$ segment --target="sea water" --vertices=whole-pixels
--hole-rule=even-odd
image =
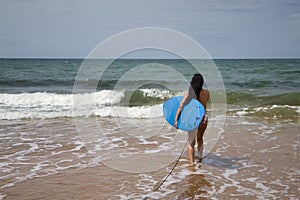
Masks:
[[[201,164],[191,169],[188,163],[188,156],[185,151],[173,173],[157,192],[152,189],[162,181],[169,172],[185,144],[186,134],[171,127],[163,119],[162,104],[170,98],[184,93],[193,74],[198,72],[188,61],[177,59],[123,59],[115,60],[97,80],[84,80],[87,85],[96,81],[96,87],[91,91],[74,92],[74,83],[84,60],[78,59],[0,59],[0,141],[1,145],[0,166],[0,198],[44,199],[65,198],[139,199],[143,198],[158,199],[221,198],[297,198],[299,194],[299,153],[300,59],[218,59],[214,61],[221,75],[225,86],[227,105],[227,117],[218,142]],[[141,159],[150,158],[142,161],[151,165],[151,155],[164,155],[159,153],[167,152],[171,155],[160,161],[156,170],[134,173],[123,170],[113,162],[109,163],[105,161],[121,151],[122,156],[141,154],[146,155]],[[133,79],[122,79],[123,75],[140,66],[157,68],[157,74],[134,73]],[[185,81],[178,80],[170,75],[159,71],[159,67],[168,66],[181,74]],[[74,106],[74,98],[93,101],[80,101],[82,108],[79,113]],[[93,131],[100,128],[104,137],[88,136]],[[217,116],[208,123],[213,124],[218,120]],[[140,163],[136,162],[133,168],[137,170]],[[85,131],[86,135],[79,134],[80,128]],[[101,59],[90,63],[102,63]],[[79,121],[82,127],[74,126]],[[140,86],[134,89],[133,84]],[[170,162],[162,163],[169,158]],[[206,72],[201,71],[205,78]],[[208,85],[203,86],[209,89]]]
[[[0,59],[0,66],[1,71],[0,78],[0,119],[48,118],[59,117],[74,117],[71,112],[73,104],[74,95],[82,95],[80,94],[73,94],[73,88],[77,73],[83,61],[74,59]],[[300,87],[299,89],[300,60],[294,59],[267,59],[233,60],[214,60],[221,74],[225,86],[228,105],[236,105],[240,109],[232,112],[243,113],[251,115],[255,114],[262,115],[262,110],[266,111],[268,116],[272,116],[297,117],[297,108],[300,104]],[[169,98],[180,94],[188,87],[187,83],[196,71],[186,60],[163,60],[121,59],[113,62],[99,79],[96,87],[94,93],[84,94],[94,96],[96,106],[92,109],[102,109],[106,106],[116,105],[137,106],[136,114],[133,117],[139,116],[141,106],[155,106],[161,104]],[[183,75],[187,82],[179,82],[168,76],[168,74],[161,74],[164,78],[159,82],[155,80],[155,84],[148,84],[143,86],[143,88],[136,88],[134,93],[125,90],[132,84],[132,81],[125,81],[121,83],[124,90],[117,90],[114,88],[118,81],[125,73],[134,67],[146,64],[150,67],[157,65],[161,65],[170,66]],[[178,85],[178,91],[171,91],[165,87],[166,83],[169,85]],[[100,111],[95,113],[91,112],[85,114],[90,115],[94,114],[103,117],[108,116]],[[152,74],[148,76],[150,81],[156,76]],[[124,100],[130,98],[130,100],[125,104]],[[142,82],[148,82],[145,80],[139,80]],[[199,73],[205,74],[205,71]]]

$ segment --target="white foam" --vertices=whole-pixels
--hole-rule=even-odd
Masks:
[[[121,101],[124,96],[124,91],[119,91],[103,90],[103,91],[81,94],[66,94],[44,93],[33,93],[11,94],[0,94],[0,119],[5,119],[9,120],[13,119],[34,118],[48,118],[65,117],[84,116],[93,114],[93,110],[99,108],[115,104]],[[79,109],[78,108],[80,104],[81,109],[86,109],[82,112],[73,112],[73,109]],[[76,104],[75,108],[73,104],[74,99],[76,100]]]
[[[98,109],[94,111],[94,115],[96,116],[103,117],[112,117],[131,118],[152,118],[163,117],[162,107],[161,103],[160,105],[148,106],[127,107],[115,106],[109,106]]]
[[[152,89],[141,89],[141,90],[144,94],[144,96],[157,98],[164,99],[170,98],[174,96],[174,95],[175,94],[170,91],[166,90],[162,90],[154,88]],[[181,94],[180,92],[179,96]]]
[[[0,200],[4,199],[4,198],[7,196],[0,193]]]
[[[10,120],[15,119],[42,119],[64,117],[86,117],[90,116],[109,117],[141,118],[154,118],[163,116],[162,109],[162,105],[128,107],[116,106],[115,104],[120,103],[123,97],[124,97],[125,91],[101,90],[103,91],[81,94],[65,94],[43,93],[33,93],[11,94],[0,94],[0,119]],[[168,91],[157,91],[154,89],[145,90],[142,91],[148,95],[158,97],[165,98],[171,95]]]
[[[235,115],[240,116],[247,116],[249,114],[254,114],[260,112],[268,112],[275,109],[291,109],[295,110],[299,115],[300,113],[300,106],[281,105],[271,105],[273,106],[268,106],[252,108],[251,109],[249,108],[233,109],[229,109],[229,111],[235,112]],[[275,116],[273,117],[277,117],[279,116]]]
[[[244,116],[248,114],[249,110],[248,108],[244,108],[241,110],[237,111],[237,109],[233,109],[229,111],[236,111],[236,115],[240,116]]]

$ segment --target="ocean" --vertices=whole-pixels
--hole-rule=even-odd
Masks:
[[[203,69],[202,73],[206,82],[205,87],[213,94],[220,93],[218,85],[224,85],[225,93],[221,93],[224,97],[226,105],[220,114],[210,115],[209,127],[206,132],[205,141],[207,158],[193,167],[189,166],[187,153],[185,150],[171,175],[157,191],[152,191],[170,171],[185,145],[186,133],[173,128],[165,122],[161,105],[170,98],[184,93],[193,74],[198,72],[188,61],[179,59],[116,59],[100,74],[92,70],[107,61],[99,60],[90,60],[87,64],[92,66],[83,79],[78,74],[85,60],[81,59],[0,59],[0,185],[0,199],[167,199],[297,199],[300,195],[300,161],[299,156],[300,134],[299,128],[300,98],[300,59],[219,59],[213,60],[221,77],[222,83]],[[218,98],[213,98],[207,109],[209,113],[218,113]],[[204,65],[208,62],[200,60],[195,62]],[[220,121],[223,126],[217,126]]]

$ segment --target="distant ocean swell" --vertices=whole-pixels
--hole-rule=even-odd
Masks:
[[[300,104],[300,94],[299,92],[295,92],[282,94],[271,95],[265,96],[257,95],[249,93],[237,92],[227,92],[227,103],[230,104],[237,104],[258,105],[282,105],[299,106]]]
[[[69,85],[73,86],[74,82],[74,80],[72,79],[68,80],[58,79],[30,79],[32,80],[25,79],[15,80],[11,79],[13,80],[6,80],[4,81],[0,80],[0,86],[5,87],[5,86],[14,87],[31,87],[40,86],[38,87],[45,86],[54,86]]]
[[[154,88],[150,89],[141,89],[133,91],[126,91],[102,90],[94,93],[72,94],[62,94],[43,92],[12,94],[0,93],[0,119],[4,120],[21,119],[32,119],[39,118],[44,119],[48,118],[69,117],[87,117],[91,116],[104,117],[118,117],[141,118],[163,117],[162,104],[168,99],[178,95],[182,95],[182,92],[175,92]],[[258,96],[253,94],[238,92],[227,92],[228,114],[243,116],[252,116],[261,117],[294,119],[299,117],[300,107],[300,93],[291,93],[269,96]],[[73,102],[74,98],[93,99],[92,103],[83,101],[78,108]],[[124,116],[122,113],[128,113]],[[237,105],[238,109],[235,109]]]

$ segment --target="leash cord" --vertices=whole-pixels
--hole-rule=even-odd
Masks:
[[[154,193],[156,191],[162,186],[169,176],[170,176],[177,165],[180,159],[183,154],[189,140],[187,138],[187,142],[186,142],[184,147],[181,152],[181,153],[173,167],[168,174],[163,180],[159,186],[154,189]]]

